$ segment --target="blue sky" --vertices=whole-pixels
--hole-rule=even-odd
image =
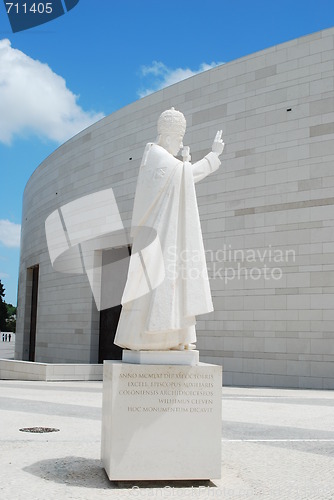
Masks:
[[[6,301],[16,304],[19,258],[19,237],[23,191],[28,178],[43,159],[67,139],[90,124],[150,92],[220,63],[226,62],[274,45],[333,26],[334,22],[334,0],[222,0],[218,1],[205,0],[80,0],[79,4],[67,14],[44,25],[14,34],[11,30],[3,2],[0,3],[0,272],[0,278],[6,289]]]

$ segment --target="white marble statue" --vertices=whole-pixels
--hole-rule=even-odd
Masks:
[[[196,337],[195,326],[197,315],[208,313],[213,310],[195,189],[195,184],[219,168],[220,162],[219,157],[223,151],[222,131],[218,131],[214,140],[211,151],[201,160],[193,164],[190,163],[189,148],[183,148],[183,139],[186,128],[186,121],[182,113],[171,108],[162,113],[158,121],[158,137],[156,143],[147,143],[139,172],[135,197],[132,222],[133,245],[127,281],[122,300],[122,310],[115,338],[116,345],[133,350],[152,350],[191,349],[195,348]],[[183,162],[175,157],[182,147]],[[151,278],[156,277],[157,286],[153,283]],[[150,252],[145,252],[145,248],[151,248]]]

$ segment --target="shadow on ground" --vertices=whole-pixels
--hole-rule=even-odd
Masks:
[[[71,486],[101,489],[118,489],[151,488],[166,488],[170,487],[185,488],[201,488],[205,487],[216,488],[216,486],[212,481],[208,480],[160,481],[109,481],[104,469],[100,460],[73,456],[58,458],[39,461],[23,469],[27,473],[34,475],[46,480]]]

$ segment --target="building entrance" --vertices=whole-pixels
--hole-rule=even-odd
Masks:
[[[114,340],[122,307],[120,304],[109,307],[105,307],[108,303],[115,304],[114,297],[119,297],[119,302],[126,283],[129,261],[129,257],[131,253],[131,246],[125,246],[120,248],[103,250],[102,255],[101,297],[102,310],[100,312],[99,343],[99,356],[98,360],[100,364],[106,359],[112,359],[117,360],[122,358],[122,349],[114,344]]]
[[[37,316],[38,293],[39,271],[39,267],[38,265],[30,269],[32,276],[32,281],[31,304],[30,326],[29,345],[29,361],[35,361],[36,334]]]

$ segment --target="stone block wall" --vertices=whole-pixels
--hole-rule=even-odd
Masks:
[[[145,143],[155,139],[157,116],[171,105],[185,113],[188,127],[184,143],[190,146],[194,162],[209,150],[217,129],[223,128],[226,145],[220,170],[196,185],[215,311],[209,315],[197,318],[198,344],[202,361],[223,364],[225,385],[254,385],[284,387],[334,388],[334,110],[334,29],[328,29],[236,60],[195,76],[144,98],[114,113],[82,132],[59,148],[38,167],[27,184],[24,197],[16,359],[26,359],[29,337],[29,276],[26,269],[39,263],[40,269],[36,346],[36,362],[97,362],[99,318],[86,275],[63,275],[52,270],[46,246],[44,223],[48,215],[62,205],[91,193],[112,187],[124,226],[129,227],[137,175]]]

